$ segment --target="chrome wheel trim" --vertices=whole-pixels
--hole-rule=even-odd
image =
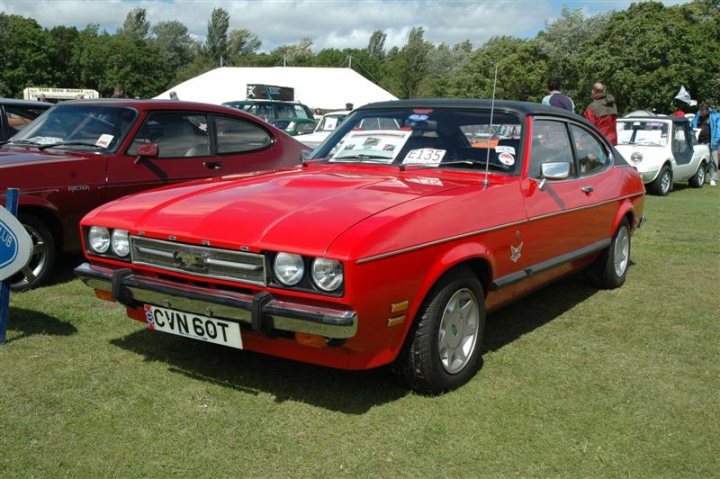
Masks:
[[[664,194],[670,191],[671,184],[672,182],[672,178],[671,174],[669,170],[664,170],[666,171],[662,174],[661,183],[661,189],[663,193]]]
[[[620,278],[624,275],[629,263],[630,236],[628,230],[625,226],[622,226],[619,231],[615,241],[613,254],[614,260],[614,267],[616,276]]]
[[[45,268],[48,260],[49,248],[48,244],[44,242],[42,237],[39,231],[30,225],[24,224],[25,229],[29,234],[33,243],[33,247],[29,263],[12,279],[19,278],[11,283],[12,288],[24,287],[34,281]]]
[[[706,173],[705,168],[703,164],[701,164],[698,170],[697,175],[698,185],[701,186],[705,183],[705,179]]]
[[[478,302],[475,294],[469,288],[463,288],[456,291],[450,298],[444,307],[438,333],[438,351],[441,364],[445,371],[451,374],[459,373],[467,366],[476,347],[479,332],[480,314]]]

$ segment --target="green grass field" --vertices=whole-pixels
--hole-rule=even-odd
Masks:
[[[709,478],[720,473],[720,190],[707,186],[700,190],[679,187],[667,198],[647,197],[647,224],[633,237],[632,264],[626,285],[614,291],[597,291],[578,278],[559,281],[488,318],[483,368],[465,387],[440,397],[420,397],[401,388],[387,368],[364,372],[337,371],[210,345],[147,330],[127,317],[121,307],[99,300],[71,274],[70,260],[55,285],[12,296],[7,344],[0,346],[0,477],[331,477],[638,477]]]

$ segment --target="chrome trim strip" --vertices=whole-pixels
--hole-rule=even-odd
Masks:
[[[174,256],[172,252],[168,252],[160,250],[154,248],[150,248],[141,246],[135,246],[139,252],[154,255],[172,259]]]
[[[527,267],[522,270],[511,273],[495,280],[491,285],[491,290],[495,290],[503,288],[537,274],[553,268],[562,264],[568,263],[609,247],[613,238],[608,238],[579,249]]]
[[[238,321],[251,327],[254,296],[250,294],[206,288],[159,279],[130,274],[121,279],[121,288],[126,292],[129,299],[140,304],[149,304],[207,316]],[[356,335],[358,324],[357,312],[351,310],[309,305],[273,298],[261,306],[261,316],[269,321],[274,329],[291,332],[299,332],[317,335],[335,339],[347,339]],[[73,270],[88,287],[111,293],[114,270],[101,266],[84,263]]]
[[[253,266],[246,265],[217,259],[210,258],[206,258],[205,263],[209,265],[213,265],[220,266],[228,268],[241,270],[246,271],[257,271],[262,269],[262,266],[257,265]]]
[[[478,230],[433,241],[376,255],[358,259],[354,263],[361,264],[405,253],[448,242],[515,226],[543,219],[601,206],[611,203],[637,197],[642,196],[642,192],[637,194],[627,195],[608,200],[604,202],[556,212],[534,217],[524,220],[493,227]]]

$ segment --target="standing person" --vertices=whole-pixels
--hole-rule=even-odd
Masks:
[[[616,131],[617,110],[614,98],[605,92],[605,86],[599,82],[593,85],[591,92],[593,100],[584,112],[584,117],[597,127],[604,136],[609,140],[612,145],[617,145],[617,129]]]
[[[547,82],[547,87],[549,94],[544,97],[542,101],[542,104],[561,108],[573,112],[575,106],[573,100],[568,96],[560,92],[560,82],[556,79],[549,79]]]
[[[111,97],[114,98],[125,98],[124,90],[123,89],[121,85],[117,85],[114,87],[114,91]]]
[[[698,136],[698,143],[708,145],[711,153],[710,160],[710,186],[716,186],[718,177],[718,168],[720,145],[720,113],[704,104],[699,110],[697,115],[693,118],[692,127],[700,130]]]

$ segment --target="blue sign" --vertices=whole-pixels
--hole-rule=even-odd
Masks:
[[[18,219],[2,206],[0,206],[0,281],[8,278],[23,269],[30,259],[32,251],[32,239]]]
[[[6,266],[16,259],[18,252],[18,246],[17,237],[4,221],[0,220],[0,269]]]

